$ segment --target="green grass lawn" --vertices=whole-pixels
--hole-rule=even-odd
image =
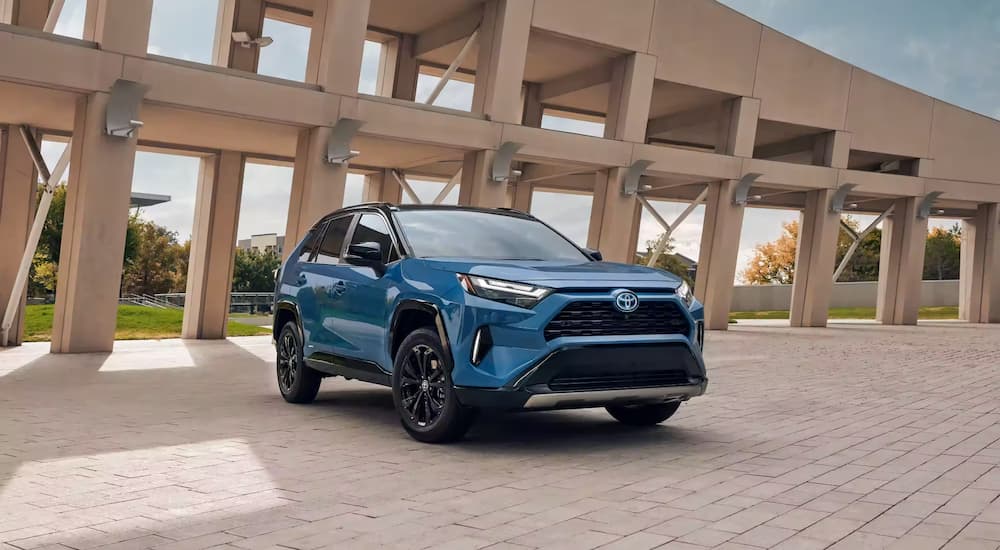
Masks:
[[[115,338],[121,340],[177,338],[181,335],[183,311],[179,309],[162,309],[132,305],[119,305]],[[28,305],[26,309],[26,320],[25,341],[49,341],[51,337],[54,305]],[[262,335],[271,333],[268,329],[231,321],[228,324],[228,336]]]
[[[830,308],[829,313],[829,319],[874,319],[876,313],[875,308],[857,307],[859,308]],[[922,307],[919,311],[919,318],[929,320],[958,319],[958,306],[945,306],[943,307]],[[735,320],[744,319],[789,319],[789,310],[777,311],[735,312],[730,313],[730,318]]]

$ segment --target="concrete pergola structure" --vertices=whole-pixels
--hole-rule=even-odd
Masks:
[[[88,0],[83,41],[51,34],[60,0],[0,0],[0,125],[29,125],[40,133],[72,137],[69,185],[51,350],[56,353],[111,350],[134,157],[139,148],[167,149],[202,156],[183,335],[189,338],[224,338],[244,162],[250,157],[295,165],[286,236],[293,243],[320,216],[342,206],[347,172],[366,173],[365,199],[399,201],[406,174],[457,179],[461,204],[529,208],[533,186],[593,193],[588,246],[601,249],[608,260],[630,261],[635,250],[642,204],[647,200],[704,201],[706,207],[696,294],[706,305],[707,328],[726,329],[743,215],[746,205],[799,209],[803,217],[791,318],[793,326],[824,326],[826,319],[841,211],[881,213],[888,209],[880,270],[879,319],[888,324],[915,324],[928,214],[964,219],[962,317],[972,322],[1000,322],[999,122],[909,90],[808,47],[711,0],[633,0],[627,8],[607,0],[221,0],[213,64],[199,64],[146,53],[153,0]],[[18,133],[5,130],[0,155],[0,303],[5,303],[34,211],[35,173]],[[280,3],[283,15],[312,29],[304,84],[255,74],[259,49],[234,46],[233,30],[260,37],[265,14]],[[420,71],[460,76],[475,83],[472,113],[415,103],[416,83]],[[605,122],[603,139],[539,128],[546,109]],[[364,39],[383,43],[376,96],[357,93]],[[108,107],[138,116],[131,138],[108,135]]]

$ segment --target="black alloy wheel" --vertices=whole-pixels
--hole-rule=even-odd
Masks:
[[[414,331],[406,337],[400,345],[394,359],[392,378],[393,399],[404,429],[416,440],[429,443],[443,443],[460,439],[468,429],[475,415],[475,410],[464,407],[459,403],[450,374],[451,370],[451,358],[445,351],[437,332],[429,328],[422,328]]]
[[[410,421],[422,428],[429,427],[440,418],[450,394],[446,390],[446,380],[441,359],[428,345],[420,344],[408,350],[402,365],[400,392],[401,404],[409,416]]]
[[[285,324],[280,333],[277,342],[276,373],[280,393],[287,402],[294,403],[310,403],[315,399],[321,383],[322,375],[304,363],[302,351],[302,346],[297,327],[293,321]]]

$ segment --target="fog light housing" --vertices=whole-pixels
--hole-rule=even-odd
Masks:
[[[492,337],[488,326],[481,326],[476,332],[474,336],[470,360],[473,365],[479,365],[490,350],[493,345]]]

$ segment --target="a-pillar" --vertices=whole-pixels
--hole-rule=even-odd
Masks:
[[[153,0],[89,0],[86,7],[83,39],[97,42],[102,50],[136,56],[145,56],[147,51]]]
[[[656,68],[656,57],[647,54],[635,53],[619,59],[614,63],[610,85],[609,101],[604,131],[604,138],[644,143],[650,108],[651,98]]]
[[[883,221],[882,238],[881,242],[876,317],[880,323],[892,325],[916,325],[918,316],[928,221],[917,216],[920,200],[917,196],[895,199],[892,214]]]
[[[825,327],[827,323],[830,298],[833,286],[832,276],[834,269],[840,225],[840,215],[830,211],[830,201],[835,191],[828,189],[807,191],[805,208],[801,219],[795,263],[795,275],[792,290],[790,324],[794,327]]]
[[[385,202],[397,204],[402,203],[402,188],[399,183],[391,173],[391,169],[383,169],[364,176],[365,180],[363,196],[363,202]]]
[[[244,168],[244,158],[240,152],[224,151],[218,154],[202,158],[196,195],[194,222],[191,242],[182,333],[182,338],[201,339],[225,339],[229,311],[235,251]]]
[[[109,97],[107,93],[95,93],[78,100],[71,144],[70,167],[62,235],[51,348],[54,353],[110,351],[113,346],[130,200],[131,186],[137,139],[105,136],[105,118]]]
[[[635,196],[628,196],[623,193],[623,184],[627,169],[619,167],[596,172],[587,243],[589,248],[600,250],[605,260],[624,263],[634,263],[641,212],[639,202]]]
[[[491,120],[516,124],[521,122],[522,109],[521,92],[534,0],[487,0],[484,6],[483,19],[479,29],[478,45],[479,49],[476,70],[472,110],[487,115]]]
[[[0,127],[0,235],[4,236],[0,240],[0,317],[8,303],[33,219],[35,207],[36,172],[27,148],[15,127]],[[26,291],[22,289],[18,310],[6,341],[0,341],[0,347],[11,345],[18,345],[22,342],[24,321],[23,315],[24,298]]]
[[[371,0],[327,0],[315,3],[307,64],[306,81],[320,86],[327,92],[349,95],[356,95],[359,83],[365,36],[367,32],[367,23]]]
[[[284,249],[286,256],[313,225],[327,214],[341,208],[344,201],[345,188],[348,169],[346,165],[337,165],[324,162],[327,142],[332,131],[328,126],[302,130],[299,134],[297,145],[285,238],[286,245]]]
[[[962,267],[960,276],[961,284],[960,319],[975,323],[1000,323],[1000,233],[1000,205],[993,203],[979,205],[975,217],[964,221],[962,235]]]
[[[490,208],[503,208],[507,203],[507,182],[496,182],[492,180],[492,164],[495,157],[495,151],[491,150],[470,151],[464,155],[458,202],[462,205]]]

